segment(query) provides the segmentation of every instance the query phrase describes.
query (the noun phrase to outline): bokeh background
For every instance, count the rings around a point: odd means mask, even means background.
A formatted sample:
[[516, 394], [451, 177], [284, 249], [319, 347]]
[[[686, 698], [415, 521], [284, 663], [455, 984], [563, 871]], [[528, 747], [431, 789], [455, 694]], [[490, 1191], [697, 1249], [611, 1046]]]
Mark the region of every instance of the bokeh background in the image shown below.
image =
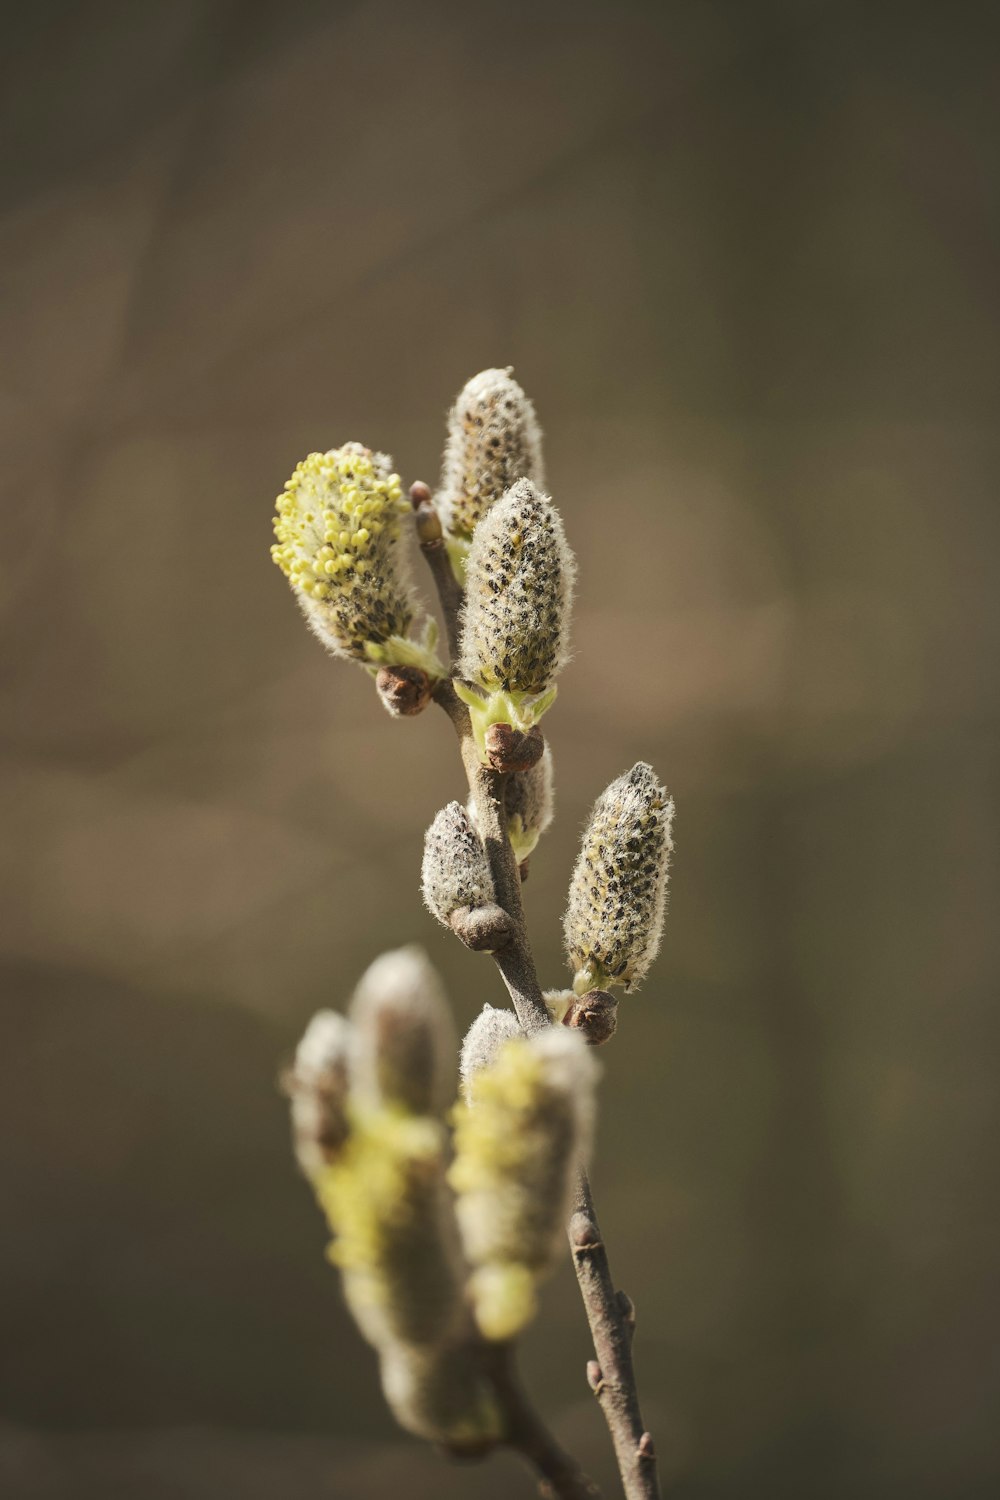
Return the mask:
[[[470, 3], [38, 0], [3, 7], [0, 412], [3, 432], [0, 1155], [0, 1489], [13, 1500], [346, 1500], [529, 1496], [533, 1486], [512, 1459], [455, 1469], [394, 1429], [377, 1395], [374, 1363], [342, 1312], [316, 1212], [291, 1167], [276, 1071], [314, 1007], [339, 1002], [378, 949], [420, 939], [447, 975], [460, 1027], [499, 992], [490, 967], [449, 940], [419, 908], [417, 874], [422, 829], [460, 782], [444, 716], [390, 723], [363, 674], [323, 657], [268, 556], [272, 497], [303, 453], [357, 436], [392, 453], [406, 479], [436, 479], [446, 405], [483, 365], [514, 363], [546, 426], [549, 478], [581, 563], [575, 658], [547, 724], [558, 770], [559, 822], [537, 854], [526, 896], [544, 978], [560, 982], [559, 918], [579, 827], [597, 791], [638, 758], [650, 758], [678, 798], [678, 844], [666, 948], [607, 1052], [595, 1183], [618, 1278], [637, 1302], [644, 1409], [675, 1497], [992, 1497], [1000, 1485], [996, 1064], [998, 379], [996, 38], [989, 7], [842, 3]], [[560, 1433], [614, 1493], [605, 1432], [583, 1379], [588, 1340], [569, 1271], [554, 1279], [524, 1353], [528, 1380]]]

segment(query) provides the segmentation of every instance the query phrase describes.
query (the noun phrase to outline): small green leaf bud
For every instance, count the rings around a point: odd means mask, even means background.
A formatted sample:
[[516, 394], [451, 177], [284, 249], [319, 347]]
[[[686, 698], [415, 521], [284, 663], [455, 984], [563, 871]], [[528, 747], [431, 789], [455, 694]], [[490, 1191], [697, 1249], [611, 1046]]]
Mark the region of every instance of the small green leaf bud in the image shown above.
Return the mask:
[[587, 1154], [592, 1122], [595, 1063], [580, 1037], [562, 1027], [553, 1027], [505, 1042], [492, 1064], [475, 1073], [473, 1102], [457, 1106], [455, 1116], [455, 1158], [448, 1177], [457, 1195], [456, 1210], [466, 1255], [474, 1269], [469, 1285], [477, 1323], [485, 1338], [498, 1341], [513, 1337], [534, 1314], [537, 1286], [558, 1252], [574, 1172]]
[[363, 1105], [383, 1105], [417, 1115], [441, 1113], [451, 1100], [454, 1045], [451, 1019], [438, 976], [422, 950], [414, 945], [384, 954], [369, 967], [356, 988], [350, 1012], [356, 1036], [353, 1060], [352, 1092]]
[[487, 1382], [473, 1348], [466, 1342], [452, 1342], [441, 1346], [417, 1347], [400, 1343], [389, 1343], [380, 1356], [380, 1373], [387, 1404], [402, 1427], [416, 1436], [441, 1445], [457, 1456], [482, 1456], [498, 1443], [503, 1433], [503, 1421], [492, 1386]]
[[[527, 480], [520, 480], [494, 506], [476, 529], [468, 558], [466, 597], [462, 623], [459, 669], [465, 681], [455, 681], [455, 691], [468, 706], [482, 762], [489, 763], [485, 738], [492, 725], [503, 725], [527, 734], [555, 699], [555, 679], [566, 660], [575, 566], [557, 509]], [[541, 752], [540, 748], [524, 765], [534, 764]]]
[[340, 1154], [349, 1134], [347, 1107], [352, 1029], [345, 1017], [331, 1010], [322, 1010], [312, 1018], [297, 1048], [294, 1064], [282, 1081], [290, 1099], [293, 1136], [296, 1157], [303, 1173], [310, 1179]]
[[433, 680], [446, 675], [434, 652], [433, 621], [426, 623], [421, 633], [413, 631], [415, 604], [402, 547], [402, 518], [409, 509], [390, 459], [355, 442], [325, 453], [312, 453], [298, 465], [278, 501], [272, 558], [287, 577], [314, 632], [333, 654], [361, 662], [374, 672], [381, 666], [419, 667]]
[[659, 949], [665, 912], [673, 803], [647, 763], [638, 763], [631, 771], [610, 784], [597, 801], [584, 834], [581, 851], [572, 877], [564, 926], [566, 952], [574, 977], [573, 987], [577, 995], [623, 983], [628, 993], [640, 985]]
[[483, 370], [465, 385], [449, 414], [446, 446], [437, 505], [443, 520], [454, 569], [461, 582], [463, 562], [473, 533], [484, 515], [517, 480], [525, 477], [540, 486], [544, 483], [540, 432], [532, 404], [508, 368]]

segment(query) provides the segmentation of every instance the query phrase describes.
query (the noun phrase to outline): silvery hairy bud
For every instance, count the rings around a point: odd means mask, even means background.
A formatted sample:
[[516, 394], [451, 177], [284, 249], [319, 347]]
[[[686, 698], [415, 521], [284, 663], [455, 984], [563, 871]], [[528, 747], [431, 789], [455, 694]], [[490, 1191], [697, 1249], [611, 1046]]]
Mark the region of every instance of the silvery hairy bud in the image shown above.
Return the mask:
[[556, 695], [556, 677], [567, 659], [575, 565], [558, 512], [529, 480], [517, 482], [488, 513], [476, 529], [469, 553], [459, 661], [460, 678], [454, 687], [468, 707], [481, 760], [499, 770], [524, 770], [539, 760], [543, 747], [536, 725]]
[[668, 867], [672, 844], [673, 803], [647, 763], [638, 763], [631, 771], [611, 783], [597, 800], [586, 829], [572, 878], [564, 924], [565, 945], [577, 995], [623, 983], [629, 993], [640, 985], [659, 949], [665, 913]]
[[422, 871], [422, 890], [427, 907], [442, 924], [451, 928], [470, 947], [479, 951], [494, 951], [509, 940], [511, 929], [510, 917], [496, 904], [493, 880], [485, 851], [467, 810], [457, 802], [452, 802], [438, 813], [426, 833]]
[[290, 1099], [293, 1136], [296, 1158], [303, 1173], [310, 1178], [336, 1158], [344, 1146], [350, 1131], [347, 1110], [351, 1040], [351, 1028], [345, 1017], [331, 1010], [322, 1010], [312, 1018], [297, 1048], [294, 1064], [282, 1081]]
[[436, 498], [454, 570], [462, 582], [468, 547], [478, 524], [500, 497], [519, 479], [526, 478], [540, 486], [544, 483], [540, 431], [532, 404], [508, 368], [483, 370], [465, 384], [449, 414], [441, 484]]

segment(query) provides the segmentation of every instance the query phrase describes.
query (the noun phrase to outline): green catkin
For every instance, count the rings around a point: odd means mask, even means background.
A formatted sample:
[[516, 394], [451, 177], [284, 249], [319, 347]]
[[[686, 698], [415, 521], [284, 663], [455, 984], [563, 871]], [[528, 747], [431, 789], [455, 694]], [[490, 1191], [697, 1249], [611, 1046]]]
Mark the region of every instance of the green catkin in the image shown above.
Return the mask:
[[585, 831], [572, 879], [564, 922], [565, 947], [577, 994], [622, 983], [631, 992], [642, 982], [659, 949], [665, 913], [669, 858], [673, 846], [671, 832], [674, 805], [648, 764], [638, 763], [631, 771], [611, 783], [596, 802]]

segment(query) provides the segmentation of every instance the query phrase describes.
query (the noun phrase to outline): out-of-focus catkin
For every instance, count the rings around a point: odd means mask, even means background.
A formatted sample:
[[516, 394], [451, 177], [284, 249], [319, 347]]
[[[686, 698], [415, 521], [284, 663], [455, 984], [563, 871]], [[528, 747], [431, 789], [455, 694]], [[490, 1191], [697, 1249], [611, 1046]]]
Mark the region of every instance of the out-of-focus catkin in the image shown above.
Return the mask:
[[415, 602], [402, 544], [402, 519], [409, 509], [390, 459], [353, 442], [325, 453], [312, 453], [298, 465], [278, 499], [274, 527], [277, 539], [270, 551], [275, 562], [288, 579], [312, 629], [332, 653], [373, 667], [417, 667], [433, 678], [444, 675], [433, 649], [436, 626], [428, 619], [419, 633], [414, 631]]
[[[330, 1258], [342, 1271], [345, 1298], [366, 1339], [381, 1350], [392, 1344], [433, 1345], [451, 1337], [463, 1318], [462, 1269], [453, 1205], [444, 1177], [450, 1148], [442, 1114], [451, 1094], [454, 1045], [448, 1014], [436, 975], [419, 948], [408, 948], [384, 955], [369, 968], [356, 989], [349, 1023], [324, 1016], [314, 1021], [300, 1044], [293, 1075], [293, 1120], [300, 1107], [299, 1090], [335, 1078], [338, 1130], [334, 1149], [310, 1151], [308, 1173], [333, 1235]], [[345, 1100], [341, 1080], [349, 1083]]]
[[595, 1064], [581, 1038], [561, 1028], [547, 1028], [531, 1036], [504, 1042], [491, 1063], [472, 1074], [472, 1100], [456, 1107], [455, 1158], [448, 1177], [457, 1195], [457, 1213], [466, 1255], [474, 1269], [469, 1284], [476, 1321], [485, 1338], [500, 1341], [514, 1336], [534, 1316], [537, 1283], [549, 1270], [560, 1244], [574, 1171], [587, 1155], [592, 1125]]
[[597, 800], [586, 829], [572, 878], [564, 924], [564, 938], [568, 962], [574, 974], [573, 988], [578, 995], [622, 983], [630, 992], [639, 986], [659, 950], [665, 913], [668, 867], [672, 844], [673, 803], [648, 764], [638, 763], [631, 771], [611, 783]]
[[331, 1010], [321, 1010], [311, 1020], [297, 1048], [294, 1064], [284, 1081], [291, 1103], [292, 1130], [296, 1157], [302, 1172], [310, 1178], [335, 1159], [346, 1142], [349, 1131], [347, 1108], [352, 1041], [351, 1028], [345, 1017]]
[[558, 673], [567, 660], [575, 565], [557, 509], [528, 479], [517, 482], [489, 512], [476, 529], [468, 557], [465, 606], [462, 621], [459, 669], [468, 686], [458, 682], [456, 689], [469, 707], [475, 734], [481, 745], [491, 724], [508, 724], [520, 732], [531, 729], [554, 700]]
[[466, 383], [449, 413], [441, 483], [436, 499], [456, 573], [461, 577], [470, 540], [479, 522], [500, 497], [519, 479], [527, 478], [540, 487], [544, 484], [540, 431], [532, 404], [509, 369], [485, 369]]
[[456, 1454], [481, 1455], [502, 1438], [503, 1425], [494, 1390], [484, 1377], [481, 1361], [467, 1340], [458, 1340], [431, 1347], [392, 1343], [381, 1352], [380, 1368], [383, 1390], [388, 1406], [402, 1427], [420, 1438], [443, 1445]]
[[476, 1077], [482, 1069], [487, 1068], [494, 1062], [503, 1044], [522, 1035], [520, 1024], [515, 1013], [511, 1009], [493, 1007], [487, 1003], [471, 1025], [463, 1041], [460, 1059], [460, 1071], [465, 1099], [470, 1102], [474, 1093]]
[[412, 945], [380, 955], [369, 967], [356, 987], [350, 1011], [354, 1029], [353, 1088], [355, 1097], [364, 1105], [395, 1107], [416, 1115], [442, 1115], [453, 1094], [454, 1036], [451, 1018], [439, 977], [420, 947]]

